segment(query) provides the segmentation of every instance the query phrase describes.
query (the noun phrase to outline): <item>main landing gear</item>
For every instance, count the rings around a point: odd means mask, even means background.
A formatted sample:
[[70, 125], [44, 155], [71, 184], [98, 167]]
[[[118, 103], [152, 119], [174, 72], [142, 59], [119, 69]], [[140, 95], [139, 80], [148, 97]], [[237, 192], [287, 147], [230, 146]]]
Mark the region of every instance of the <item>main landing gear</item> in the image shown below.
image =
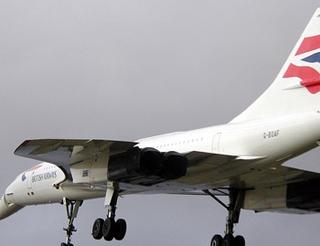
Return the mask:
[[220, 235], [216, 235], [212, 238], [210, 246], [245, 246], [245, 240], [243, 236], [234, 236], [234, 225], [238, 223], [239, 221], [241, 208], [243, 201], [244, 195], [242, 191], [236, 190], [230, 190], [229, 194], [229, 198], [230, 202], [228, 207], [225, 203], [224, 203], [208, 190], [204, 192], [209, 195], [221, 205], [228, 210], [228, 214], [225, 233], [224, 238]]
[[73, 246], [73, 244], [71, 242], [71, 237], [73, 233], [77, 231], [75, 228], [75, 226], [73, 224], [75, 218], [77, 217], [78, 211], [83, 202], [84, 201], [71, 201], [66, 198], [63, 199], [63, 204], [65, 205], [67, 212], [68, 224], [67, 228], [64, 228], [64, 231], [66, 231], [66, 239], [65, 243], [61, 243], [61, 246]]
[[117, 183], [112, 183], [108, 183], [105, 201], [105, 207], [107, 210], [107, 218], [104, 220], [101, 218], [96, 219], [93, 225], [92, 231], [92, 235], [94, 239], [99, 240], [103, 238], [107, 241], [111, 241], [114, 239], [119, 240], [123, 240], [125, 236], [127, 228], [126, 220], [122, 219], [115, 220], [116, 206], [119, 194], [119, 187]]

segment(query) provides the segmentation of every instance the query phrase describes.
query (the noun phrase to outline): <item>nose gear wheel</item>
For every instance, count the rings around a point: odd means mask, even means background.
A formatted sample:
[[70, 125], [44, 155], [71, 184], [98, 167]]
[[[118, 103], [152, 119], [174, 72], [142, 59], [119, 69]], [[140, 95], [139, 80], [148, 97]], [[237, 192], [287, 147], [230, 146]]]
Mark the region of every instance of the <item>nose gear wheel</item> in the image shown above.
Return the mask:
[[68, 224], [66, 228], [64, 228], [64, 230], [66, 233], [66, 238], [65, 242], [61, 243], [61, 246], [73, 246], [73, 244], [71, 242], [71, 238], [73, 234], [73, 233], [77, 231], [73, 223], [75, 218], [76, 218], [80, 207], [82, 205], [83, 201], [73, 201], [69, 200], [66, 198], [64, 198], [63, 201], [63, 205], [66, 207], [67, 213]]

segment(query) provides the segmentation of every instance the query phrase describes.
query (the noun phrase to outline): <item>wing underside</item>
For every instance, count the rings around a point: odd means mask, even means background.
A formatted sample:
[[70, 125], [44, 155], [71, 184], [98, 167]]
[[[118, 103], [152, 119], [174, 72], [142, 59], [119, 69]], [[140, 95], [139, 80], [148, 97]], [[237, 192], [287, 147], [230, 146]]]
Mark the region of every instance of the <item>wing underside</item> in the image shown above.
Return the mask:
[[39, 140], [28, 140], [22, 143], [15, 151], [15, 155], [50, 163], [67, 166], [72, 166], [90, 159], [91, 158], [102, 154], [107, 152], [111, 155], [126, 151], [131, 148], [137, 144], [136, 142], [123, 141], [103, 140], [92, 140], [88, 139], [84, 140], [60, 139], [41, 139]]
[[[254, 187], [260, 187], [277, 186], [317, 178], [319, 174], [281, 166], [281, 164], [272, 165], [273, 169], [269, 166], [262, 166], [258, 163], [264, 157], [246, 156], [238, 156], [208, 153], [194, 151], [183, 154], [188, 160], [188, 168], [185, 176], [175, 180], [160, 180], [153, 177], [146, 177], [143, 182], [136, 178], [129, 179], [124, 182], [124, 187], [129, 190], [148, 192], [152, 191], [156, 193], [191, 194], [202, 194], [201, 190], [225, 187], [231, 187], [243, 189], [251, 189]], [[79, 166], [84, 163], [99, 157], [107, 155], [111, 156], [116, 154], [125, 152], [139, 143], [126, 141], [100, 140], [83, 140], [61, 139], [41, 139], [39, 140], [29, 140], [24, 142], [16, 149], [15, 154], [24, 157], [55, 164], [69, 168]], [[143, 184], [147, 184], [145, 188]]]

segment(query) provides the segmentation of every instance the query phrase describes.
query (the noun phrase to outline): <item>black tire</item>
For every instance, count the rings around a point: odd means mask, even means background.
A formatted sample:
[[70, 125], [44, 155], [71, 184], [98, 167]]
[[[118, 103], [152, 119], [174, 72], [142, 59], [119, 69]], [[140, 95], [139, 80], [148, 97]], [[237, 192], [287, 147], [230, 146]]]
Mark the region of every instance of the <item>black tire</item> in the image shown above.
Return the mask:
[[223, 239], [221, 235], [214, 235], [216, 236], [212, 236], [214, 237], [212, 238], [210, 246], [223, 246]]
[[234, 236], [232, 234], [229, 234], [225, 235], [225, 236], [223, 240], [223, 246], [234, 246]]
[[243, 236], [236, 236], [234, 240], [234, 246], [245, 246], [245, 240]]
[[92, 231], [92, 235], [94, 239], [99, 240], [101, 239], [103, 235], [102, 231], [104, 222], [104, 220], [100, 218], [99, 218], [97, 219], [96, 219], [93, 225]]
[[111, 241], [113, 239], [114, 235], [114, 230], [115, 224], [114, 219], [108, 218], [104, 221], [102, 229], [102, 232], [103, 236], [106, 241]]
[[125, 220], [124, 219], [120, 219], [118, 220], [117, 220], [115, 224], [114, 237], [115, 239], [121, 241], [119, 240], [123, 240], [126, 234], [127, 229], [127, 225]]
[[61, 243], [61, 246], [69, 246], [65, 243]]

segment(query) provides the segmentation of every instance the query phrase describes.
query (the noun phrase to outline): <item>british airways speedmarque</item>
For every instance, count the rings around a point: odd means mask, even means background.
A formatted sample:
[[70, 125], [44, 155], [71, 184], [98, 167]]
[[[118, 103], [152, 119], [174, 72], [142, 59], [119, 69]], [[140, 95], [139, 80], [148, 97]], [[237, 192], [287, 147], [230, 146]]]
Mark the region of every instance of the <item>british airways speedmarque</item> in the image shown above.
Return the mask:
[[[138, 194], [161, 194], [208, 195], [225, 208], [228, 215], [224, 235], [214, 235], [211, 241], [211, 246], [245, 246], [244, 236], [234, 236], [234, 225], [238, 223], [241, 209], [253, 210], [259, 212], [268, 211], [294, 213], [311, 213], [320, 212], [320, 174], [285, 166], [288, 160], [319, 146], [320, 140], [320, 9], [318, 9], [305, 30], [276, 79], [266, 91], [248, 108], [227, 124], [200, 129], [157, 136], [134, 141], [52, 139], [30, 140], [24, 142], [16, 150], [14, 154], [44, 162], [20, 174], [7, 188], [0, 202], [0, 219], [4, 219], [26, 206], [31, 205], [54, 203], [62, 203], [67, 209], [68, 224], [66, 230], [66, 240], [61, 246], [72, 246], [71, 237], [75, 231], [74, 220], [83, 201], [89, 199], [105, 197], [106, 214], [93, 222], [92, 237], [97, 240], [121, 240], [125, 237], [127, 226], [125, 219], [116, 219], [116, 207], [119, 195]], [[230, 199], [228, 205], [221, 200], [221, 196], [226, 196]]]

